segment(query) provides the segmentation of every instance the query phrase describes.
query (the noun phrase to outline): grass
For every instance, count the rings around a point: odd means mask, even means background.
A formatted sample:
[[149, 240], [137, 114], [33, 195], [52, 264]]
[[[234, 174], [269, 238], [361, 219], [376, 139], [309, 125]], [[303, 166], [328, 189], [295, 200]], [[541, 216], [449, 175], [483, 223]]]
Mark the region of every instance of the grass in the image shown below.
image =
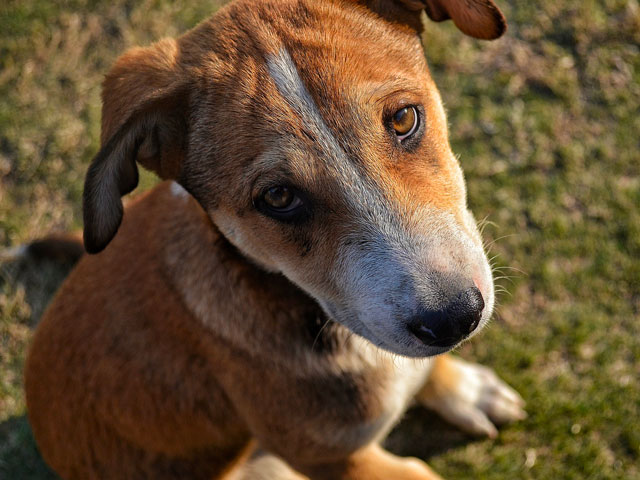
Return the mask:
[[[424, 411], [412, 410], [387, 442], [397, 452], [422, 456], [447, 479], [640, 479], [640, 143], [640, 9], [637, 0], [501, 2], [509, 23], [508, 35], [498, 42], [484, 43], [463, 37], [451, 24], [429, 25], [425, 38], [427, 56], [448, 110], [454, 152], [459, 154], [467, 176], [470, 204], [478, 218], [489, 219], [484, 234], [493, 254], [503, 292], [492, 326], [459, 352], [462, 356], [491, 366], [526, 398], [529, 419], [504, 429], [496, 441], [471, 441]], [[67, 1], [9, 0], [0, 5], [0, 190], [0, 246], [16, 245], [52, 231], [79, 228], [82, 179], [88, 162], [99, 146], [99, 85], [106, 69], [123, 49], [186, 30], [214, 10], [217, 3], [194, 0], [184, 6], [164, 0]], [[0, 278], [0, 478], [54, 478], [40, 460], [27, 423], [21, 384], [22, 363], [33, 326], [65, 272], [52, 265], [4, 264]]]

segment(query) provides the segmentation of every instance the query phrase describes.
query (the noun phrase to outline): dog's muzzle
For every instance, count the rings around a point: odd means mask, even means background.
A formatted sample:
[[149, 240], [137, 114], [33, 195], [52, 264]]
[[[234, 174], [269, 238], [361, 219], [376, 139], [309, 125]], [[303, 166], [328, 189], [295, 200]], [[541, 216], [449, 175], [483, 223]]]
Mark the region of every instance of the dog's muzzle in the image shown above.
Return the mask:
[[452, 347], [471, 334], [479, 325], [485, 304], [480, 290], [474, 286], [463, 291], [441, 309], [435, 310], [424, 309], [412, 318], [408, 323], [408, 330], [427, 346]]

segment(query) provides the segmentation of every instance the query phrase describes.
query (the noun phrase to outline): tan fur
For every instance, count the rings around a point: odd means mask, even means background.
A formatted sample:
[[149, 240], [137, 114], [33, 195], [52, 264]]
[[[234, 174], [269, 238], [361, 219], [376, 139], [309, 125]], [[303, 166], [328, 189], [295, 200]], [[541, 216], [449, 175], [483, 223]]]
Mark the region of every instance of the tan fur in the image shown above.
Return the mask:
[[[104, 80], [102, 147], [88, 172], [84, 196], [85, 244], [94, 255], [84, 256], [58, 293], [39, 326], [29, 352], [25, 375], [29, 417], [43, 457], [65, 479], [175, 478], [284, 479], [439, 479], [422, 461], [398, 458], [378, 446], [416, 393], [437, 410], [439, 391], [456, 392], [457, 373], [445, 357], [425, 358], [450, 348], [433, 349], [407, 333], [404, 323], [424, 301], [436, 302], [451, 289], [477, 285], [486, 301], [480, 328], [491, 313], [494, 286], [475, 223], [467, 210], [463, 175], [449, 147], [444, 110], [424, 59], [417, 32], [422, 29], [418, 10], [386, 2], [238, 0], [183, 36], [124, 54]], [[255, 201], [263, 189], [286, 181], [312, 198], [313, 216], [300, 226], [281, 223], [256, 210]], [[425, 133], [412, 149], [397, 146], [382, 120], [406, 104], [424, 108]], [[168, 180], [129, 205], [123, 218], [120, 198], [137, 184], [137, 162]], [[462, 425], [469, 415], [485, 415], [473, 401], [459, 403], [452, 420]], [[521, 411], [517, 398], [503, 416], [512, 419]], [[506, 392], [508, 388], [496, 379], [489, 390]]]
[[427, 395], [437, 397], [454, 390], [457, 384], [461, 381], [459, 372], [452, 364], [449, 356], [443, 355], [444, 356], [439, 356], [434, 359], [434, 365], [430, 377], [430, 381], [422, 390], [419, 395], [420, 398]]

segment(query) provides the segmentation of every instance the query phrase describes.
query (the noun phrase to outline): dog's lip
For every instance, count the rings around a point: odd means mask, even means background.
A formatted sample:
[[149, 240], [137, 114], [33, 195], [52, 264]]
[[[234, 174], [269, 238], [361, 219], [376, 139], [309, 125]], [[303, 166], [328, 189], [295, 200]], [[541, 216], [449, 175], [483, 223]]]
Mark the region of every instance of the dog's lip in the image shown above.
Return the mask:
[[418, 337], [414, 337], [416, 348], [416, 352], [404, 352], [403, 355], [416, 358], [427, 358], [437, 356], [449, 352], [459, 344], [459, 342], [454, 342], [453, 344], [445, 346], [431, 345], [427, 345], [422, 342]]
[[403, 329], [395, 333], [402, 335], [402, 337], [392, 334], [387, 334], [378, 331], [356, 317], [348, 317], [348, 320], [336, 315], [334, 309], [328, 308], [333, 313], [328, 316], [349, 330], [382, 349], [397, 355], [413, 358], [427, 358], [439, 355], [448, 352], [454, 348], [469, 337], [469, 335], [445, 345], [428, 345], [415, 335], [409, 329], [404, 329], [404, 334], [400, 334]]
[[408, 336], [406, 341], [400, 341], [391, 337], [380, 335], [368, 330], [377, 341], [378, 346], [386, 350], [402, 356], [417, 358], [427, 358], [439, 355], [450, 351], [468, 337], [465, 337], [444, 345], [429, 345], [424, 342], [418, 337], [407, 330]]
[[375, 337], [377, 341], [376, 343], [378, 347], [397, 355], [412, 358], [428, 358], [443, 354], [448, 352], [458, 345], [458, 341], [450, 346], [444, 346], [426, 345], [418, 338], [412, 335], [407, 342], [398, 343], [400, 342], [382, 340], [378, 337]]

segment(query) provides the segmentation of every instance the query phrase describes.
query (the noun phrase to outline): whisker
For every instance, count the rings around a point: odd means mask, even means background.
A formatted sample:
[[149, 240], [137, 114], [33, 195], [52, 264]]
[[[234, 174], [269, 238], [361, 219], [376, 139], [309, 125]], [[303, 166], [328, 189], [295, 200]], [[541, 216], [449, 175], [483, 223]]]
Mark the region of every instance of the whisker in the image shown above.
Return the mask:
[[503, 239], [519, 235], [515, 233], [514, 234], [510, 234], [504, 235], [495, 239], [490, 242], [485, 244], [485, 248], [488, 249], [490, 249], [492, 245], [493, 245], [497, 242]]
[[499, 267], [496, 267], [496, 271], [498, 269], [507, 269], [515, 271], [523, 275], [528, 276], [528, 274], [524, 271], [515, 267], [507, 266], [503, 266]]
[[481, 236], [484, 232], [484, 228], [485, 229], [487, 225], [490, 225], [497, 228], [498, 226], [495, 222], [488, 220], [489, 215], [486, 215], [482, 220], [478, 222], [478, 229]]
[[502, 290], [495, 290], [496, 297], [497, 296], [504, 294], [509, 295], [507, 296], [511, 297], [513, 296], [512, 292], [509, 291], [505, 289], [500, 289]]
[[494, 281], [498, 281], [499, 280], [504, 279], [510, 282], [515, 285], [515, 283], [513, 280], [513, 278], [517, 278], [519, 277], [511, 276], [507, 276], [503, 275], [494, 278]]
[[489, 258], [488, 262], [489, 262], [491, 265], [493, 261], [501, 255], [498, 253], [495, 254], [495, 255]]
[[322, 326], [316, 335], [311, 349], [313, 351], [318, 340], [321, 334], [325, 328], [329, 323], [331, 320], [332, 319], [327, 319]]

